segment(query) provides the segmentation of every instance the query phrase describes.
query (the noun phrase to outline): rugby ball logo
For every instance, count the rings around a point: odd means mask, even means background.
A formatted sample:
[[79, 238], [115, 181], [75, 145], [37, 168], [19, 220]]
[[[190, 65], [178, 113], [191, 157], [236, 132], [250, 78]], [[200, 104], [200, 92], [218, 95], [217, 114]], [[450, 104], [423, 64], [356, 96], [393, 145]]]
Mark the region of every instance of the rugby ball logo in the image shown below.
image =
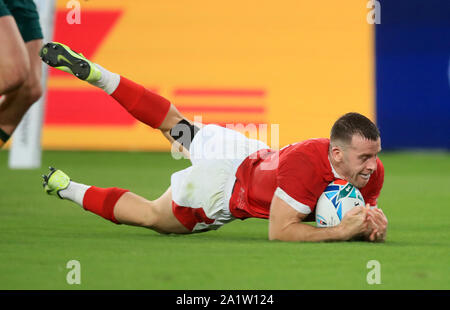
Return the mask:
[[361, 193], [357, 188], [347, 181], [338, 179], [329, 184], [319, 198], [315, 209], [316, 221], [317, 227], [330, 227], [338, 225], [341, 221], [345, 214], [345, 213], [356, 206], [364, 206], [365, 203]]

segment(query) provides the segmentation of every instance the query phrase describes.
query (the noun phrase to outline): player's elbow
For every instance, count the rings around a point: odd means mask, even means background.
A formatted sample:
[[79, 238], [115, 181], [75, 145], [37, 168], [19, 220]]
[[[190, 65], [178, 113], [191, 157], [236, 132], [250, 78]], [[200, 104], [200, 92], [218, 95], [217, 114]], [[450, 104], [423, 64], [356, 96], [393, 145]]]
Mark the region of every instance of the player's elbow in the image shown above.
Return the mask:
[[269, 232], [269, 241], [286, 241], [288, 240], [284, 240], [283, 236], [282, 235], [270, 234]]
[[289, 231], [280, 230], [282, 231], [269, 232], [269, 241], [279, 241], [288, 242], [307, 241], [300, 238], [299, 238], [291, 233], [287, 232]]
[[269, 222], [269, 226], [268, 237], [269, 241], [280, 240], [279, 234], [280, 235], [279, 231], [272, 222]]
[[268, 237], [269, 241], [280, 240], [279, 236], [274, 231], [269, 229]]
[[280, 230], [277, 224], [277, 223], [274, 222], [272, 218], [269, 218], [269, 224], [268, 237], [269, 241], [280, 240], [280, 234], [281, 236]]
[[289, 230], [287, 226], [282, 226], [274, 225], [272, 222], [271, 226], [269, 223], [269, 230], [268, 237], [269, 241], [293, 241], [289, 238], [289, 234], [288, 232]]

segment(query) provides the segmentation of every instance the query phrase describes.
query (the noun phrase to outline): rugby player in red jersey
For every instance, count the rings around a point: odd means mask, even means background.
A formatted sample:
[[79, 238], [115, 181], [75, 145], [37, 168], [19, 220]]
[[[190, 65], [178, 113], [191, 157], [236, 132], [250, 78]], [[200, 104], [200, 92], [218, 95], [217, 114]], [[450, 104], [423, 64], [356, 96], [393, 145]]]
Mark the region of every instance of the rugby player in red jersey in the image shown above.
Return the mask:
[[[158, 232], [183, 234], [200, 232], [216, 229], [235, 219], [264, 218], [269, 220], [269, 239], [287, 241], [334, 241], [360, 239], [371, 241], [385, 241], [387, 228], [387, 218], [377, 204], [384, 178], [384, 168], [377, 155], [381, 150], [380, 134], [376, 125], [363, 115], [356, 113], [348, 113], [339, 118], [332, 127], [330, 139], [311, 139], [289, 145], [279, 150], [272, 150], [263, 142], [251, 139], [236, 131], [219, 126], [198, 124], [186, 119], [168, 100], [123, 77], [91, 62], [65, 45], [55, 42], [44, 45], [40, 53], [42, 60], [49, 65], [72, 74], [104, 90], [137, 119], [151, 127], [159, 129], [175, 148], [189, 156], [192, 166], [171, 175], [171, 185], [161, 197], [152, 201], [120, 188], [102, 188], [78, 183], [70, 179], [63, 171], [52, 168], [49, 174], [44, 176], [44, 187], [47, 193], [75, 202], [85, 209], [115, 223], [146, 227]], [[304, 223], [312, 219], [316, 202], [328, 184], [337, 179], [344, 179], [359, 188], [367, 204], [365, 207], [355, 207], [345, 215], [340, 224], [334, 227], [320, 228]]]

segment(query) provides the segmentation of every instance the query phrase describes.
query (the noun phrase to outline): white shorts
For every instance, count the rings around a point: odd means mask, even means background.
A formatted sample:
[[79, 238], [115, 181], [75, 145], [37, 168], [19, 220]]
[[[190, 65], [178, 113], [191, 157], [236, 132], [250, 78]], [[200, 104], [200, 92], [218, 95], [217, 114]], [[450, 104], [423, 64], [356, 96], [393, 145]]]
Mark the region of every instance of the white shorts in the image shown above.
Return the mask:
[[190, 154], [192, 166], [172, 174], [171, 179], [173, 210], [175, 216], [185, 227], [194, 232], [216, 229], [235, 219], [231, 214], [229, 208], [229, 203], [235, 180], [235, 174], [238, 168], [245, 158], [259, 150], [270, 148], [266, 144], [260, 141], [248, 138], [244, 135], [236, 131], [215, 125], [206, 125], [197, 132], [190, 146]]

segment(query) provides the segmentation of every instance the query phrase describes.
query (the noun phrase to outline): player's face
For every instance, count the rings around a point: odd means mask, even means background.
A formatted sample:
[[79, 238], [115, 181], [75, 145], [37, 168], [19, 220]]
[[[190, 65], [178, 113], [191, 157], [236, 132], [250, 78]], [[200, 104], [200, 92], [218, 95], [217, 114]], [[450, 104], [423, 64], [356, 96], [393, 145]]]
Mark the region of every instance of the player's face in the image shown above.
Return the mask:
[[358, 188], [364, 187], [368, 182], [372, 173], [377, 169], [377, 155], [381, 150], [381, 141], [379, 138], [375, 141], [369, 140], [359, 135], [354, 135], [352, 138], [351, 144], [343, 150], [343, 154], [342, 167], [344, 171], [344, 175], [347, 180]]

